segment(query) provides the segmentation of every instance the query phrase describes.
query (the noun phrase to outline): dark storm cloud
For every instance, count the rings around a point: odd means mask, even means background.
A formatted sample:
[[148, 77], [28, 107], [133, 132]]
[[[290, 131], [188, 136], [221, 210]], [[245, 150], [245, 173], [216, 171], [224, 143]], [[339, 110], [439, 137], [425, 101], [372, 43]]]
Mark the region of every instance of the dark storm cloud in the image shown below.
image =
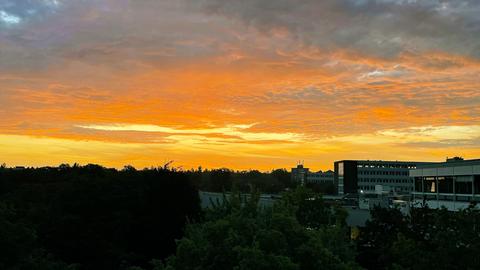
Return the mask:
[[[291, 38], [283, 41], [286, 49], [297, 46], [312, 46], [324, 51], [349, 50], [371, 55], [392, 58], [405, 51], [419, 56], [426, 51], [441, 51], [480, 58], [480, 1], [425, 0], [421, 1], [407, 0], [333, 0], [315, 1], [277, 0], [273, 1], [249, 0], [240, 1], [228, 0], [168, 0], [162, 1], [144, 0], [140, 1], [126, 0], [80, 0], [76, 1], [54, 0], [0, 0], [0, 71], [37, 70], [52, 64], [59, 65], [66, 59], [114, 67], [125, 65], [130, 69], [136, 65], [164, 66], [188, 62], [190, 58], [202, 56], [209, 57], [223, 54], [226, 47], [254, 47], [255, 37], [249, 36], [246, 42], [238, 33], [247, 33], [242, 25], [228, 23], [239, 21], [268, 35], [278, 32], [288, 32]], [[432, 68], [443, 69], [461, 64], [447, 59], [425, 63]], [[277, 44], [270, 52], [264, 49], [263, 54], [273, 53], [276, 58], [281, 45]]]
[[358, 50], [364, 53], [387, 57], [395, 56], [402, 52], [443, 51], [480, 57], [480, 2], [475, 0], [464, 1], [450, 0], [329, 0], [322, 1], [312, 0], [299, 1], [291, 0], [262, 1], [258, 0], [247, 0], [243, 1], [229, 0], [203, 0], [202, 7], [212, 14], [219, 14], [239, 20], [262, 31], [269, 32], [279, 29], [286, 29], [297, 38], [308, 44], [315, 45], [327, 50], [341, 48]]

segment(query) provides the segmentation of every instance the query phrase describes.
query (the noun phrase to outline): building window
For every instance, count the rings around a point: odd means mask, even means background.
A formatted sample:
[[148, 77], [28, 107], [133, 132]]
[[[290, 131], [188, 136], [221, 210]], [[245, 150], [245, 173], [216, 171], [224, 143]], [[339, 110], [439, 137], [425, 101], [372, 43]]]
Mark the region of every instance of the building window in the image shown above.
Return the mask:
[[455, 192], [458, 194], [472, 194], [472, 186], [473, 176], [457, 176], [455, 182]]
[[422, 177], [415, 177], [414, 181], [415, 183], [415, 191], [418, 192], [423, 192], [422, 183]]
[[338, 175], [340, 176], [344, 176], [344, 164], [345, 163], [341, 162], [339, 163], [338, 164]]
[[423, 191], [426, 193], [435, 193], [437, 192], [437, 188], [435, 178], [433, 177], [425, 177], [423, 183]]
[[439, 177], [437, 178], [438, 182], [439, 193], [453, 193], [453, 186], [454, 180], [453, 182], [453, 177]]
[[480, 175], [476, 175], [474, 179], [474, 193], [476, 194], [480, 194]]

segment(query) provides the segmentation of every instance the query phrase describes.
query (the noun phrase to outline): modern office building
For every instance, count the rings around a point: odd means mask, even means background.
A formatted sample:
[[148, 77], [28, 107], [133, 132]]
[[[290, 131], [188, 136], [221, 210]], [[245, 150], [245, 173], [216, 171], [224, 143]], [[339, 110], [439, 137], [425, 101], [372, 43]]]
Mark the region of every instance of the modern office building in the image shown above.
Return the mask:
[[480, 159], [466, 160], [456, 157], [442, 163], [421, 165], [414, 169], [410, 170], [410, 175], [414, 181], [413, 201], [418, 205], [425, 203], [431, 208], [438, 208], [445, 207], [450, 210], [454, 211], [468, 207], [473, 202], [480, 202]]
[[365, 193], [383, 193], [387, 192], [391, 193], [404, 194], [409, 193], [413, 191], [413, 181], [409, 176], [409, 170], [417, 168], [417, 166], [431, 163], [408, 161], [355, 160], [343, 160], [334, 162], [334, 178], [338, 195]]

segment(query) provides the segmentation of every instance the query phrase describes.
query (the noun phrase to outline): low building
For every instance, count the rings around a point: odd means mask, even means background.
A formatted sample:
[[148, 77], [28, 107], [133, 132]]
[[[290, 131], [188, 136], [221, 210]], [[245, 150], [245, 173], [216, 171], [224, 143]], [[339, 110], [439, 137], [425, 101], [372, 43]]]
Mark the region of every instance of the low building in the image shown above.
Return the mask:
[[343, 160], [334, 162], [335, 173], [334, 171], [334, 179], [337, 190], [337, 194], [341, 195], [346, 194], [357, 194], [361, 193], [368, 194], [388, 193], [395, 194], [408, 194], [413, 191], [413, 181], [409, 175], [409, 170], [417, 168], [417, 166], [427, 164], [434, 164], [430, 162], [400, 161], [362, 160]]
[[334, 182], [334, 172], [330, 170], [323, 172], [322, 171], [314, 172], [308, 172], [307, 175], [307, 183], [322, 184], [333, 184]]
[[431, 208], [438, 208], [445, 207], [450, 210], [454, 211], [468, 207], [472, 203], [476, 203], [480, 202], [480, 159], [466, 160], [456, 157], [441, 163], [421, 165], [414, 169], [410, 170], [410, 175], [413, 180], [413, 187], [414, 191], [412, 193], [414, 204], [419, 205], [425, 203]]
[[321, 184], [333, 184], [334, 182], [334, 172], [330, 170], [324, 172], [320, 171], [316, 172], [310, 172], [310, 168], [305, 168], [303, 164], [299, 164], [296, 168], [292, 168], [291, 171], [291, 175], [292, 181], [299, 183], [302, 185], [304, 185], [308, 183]]

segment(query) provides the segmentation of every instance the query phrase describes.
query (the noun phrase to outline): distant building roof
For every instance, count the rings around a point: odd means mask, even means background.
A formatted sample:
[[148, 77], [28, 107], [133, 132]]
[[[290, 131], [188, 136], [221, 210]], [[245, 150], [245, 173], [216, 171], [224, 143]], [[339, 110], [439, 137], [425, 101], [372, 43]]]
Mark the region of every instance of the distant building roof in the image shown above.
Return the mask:
[[480, 159], [473, 159], [469, 160], [459, 159], [447, 159], [447, 161], [446, 162], [442, 162], [429, 164], [423, 164], [417, 167], [419, 168], [417, 169], [428, 168], [451, 167], [464, 166], [480, 165]]
[[383, 160], [338, 160], [340, 161], [335, 161], [335, 163], [338, 162], [342, 162], [349, 161], [365, 163], [388, 163], [407, 164], [412, 164], [410, 163], [417, 164], [429, 164], [436, 163], [438, 162], [433, 162], [415, 161], [401, 161]]

